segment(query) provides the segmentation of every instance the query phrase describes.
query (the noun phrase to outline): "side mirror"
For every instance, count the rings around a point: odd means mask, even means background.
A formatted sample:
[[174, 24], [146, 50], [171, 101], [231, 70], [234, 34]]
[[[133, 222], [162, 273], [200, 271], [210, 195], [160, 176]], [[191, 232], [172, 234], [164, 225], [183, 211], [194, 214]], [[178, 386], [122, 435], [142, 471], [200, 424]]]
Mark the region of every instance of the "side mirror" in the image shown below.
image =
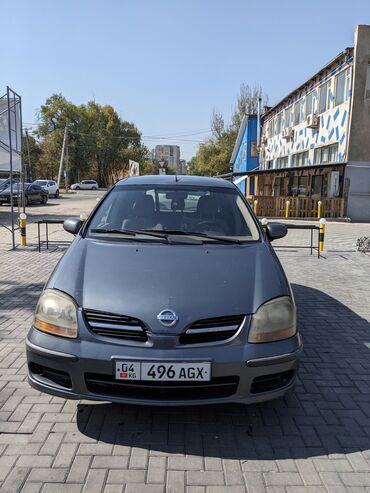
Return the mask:
[[282, 238], [286, 236], [288, 230], [286, 225], [282, 223], [268, 223], [266, 227], [266, 233], [270, 241], [271, 241]]
[[79, 231], [83, 223], [82, 222], [79, 218], [69, 218], [71, 219], [66, 219], [63, 224], [64, 230], [72, 234], [76, 235]]

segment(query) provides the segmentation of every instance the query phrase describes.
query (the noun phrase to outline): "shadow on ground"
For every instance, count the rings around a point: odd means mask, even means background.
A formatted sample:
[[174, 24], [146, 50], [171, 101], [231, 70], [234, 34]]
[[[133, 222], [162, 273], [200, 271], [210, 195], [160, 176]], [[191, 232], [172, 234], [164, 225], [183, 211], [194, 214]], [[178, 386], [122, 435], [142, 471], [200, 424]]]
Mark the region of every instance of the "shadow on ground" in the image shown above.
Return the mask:
[[78, 404], [77, 422], [79, 430], [86, 435], [103, 442], [150, 449], [167, 453], [182, 453], [244, 460], [251, 459], [266, 459], [305, 458], [321, 455], [368, 450], [370, 441], [370, 353], [364, 343], [370, 339], [370, 324], [338, 301], [320, 291], [299, 285], [293, 285], [298, 308], [300, 330], [304, 340], [304, 351], [297, 385], [294, 391], [282, 399], [261, 404], [248, 406], [237, 405], [167, 408], [106, 404]]
[[6, 329], [1, 328], [1, 323], [14, 316], [14, 310], [21, 311], [25, 311], [31, 314], [34, 310], [39, 296], [44, 286], [44, 283], [32, 283], [26, 284], [17, 282], [17, 281], [6, 280], [4, 281], [0, 281], [0, 342], [2, 337], [8, 333], [9, 329], [5, 328]]

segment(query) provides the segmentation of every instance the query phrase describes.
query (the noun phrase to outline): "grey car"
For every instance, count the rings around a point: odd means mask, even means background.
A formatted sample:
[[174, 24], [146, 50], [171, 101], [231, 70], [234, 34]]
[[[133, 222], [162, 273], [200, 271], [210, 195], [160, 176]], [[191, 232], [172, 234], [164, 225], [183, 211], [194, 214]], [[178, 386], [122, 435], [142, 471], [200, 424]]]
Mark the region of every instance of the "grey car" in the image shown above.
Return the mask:
[[152, 405], [187, 405], [235, 402], [242, 403], [259, 402], [283, 396], [295, 383], [302, 343], [296, 325], [296, 308], [290, 286], [270, 242], [287, 234], [286, 225], [275, 223], [262, 228], [244, 197], [233, 184], [222, 179], [184, 176], [141, 176], [122, 180], [109, 190], [84, 223], [72, 218], [65, 221], [64, 229], [77, 235], [49, 279], [38, 301], [32, 326], [27, 337], [28, 378], [31, 386], [46, 393], [72, 399], [86, 399]]

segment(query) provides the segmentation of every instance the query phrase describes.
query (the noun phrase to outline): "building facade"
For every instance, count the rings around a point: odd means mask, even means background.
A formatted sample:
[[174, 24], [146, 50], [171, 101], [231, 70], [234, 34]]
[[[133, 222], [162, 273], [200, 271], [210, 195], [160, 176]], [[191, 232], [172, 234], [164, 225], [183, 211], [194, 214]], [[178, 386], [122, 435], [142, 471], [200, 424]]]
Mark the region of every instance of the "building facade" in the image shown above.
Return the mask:
[[[257, 115], [247, 115], [243, 117], [243, 119], [238, 134], [235, 146], [232, 154], [230, 163], [232, 164], [234, 172], [238, 173], [250, 171], [258, 168], [257, 126]], [[245, 194], [246, 192], [246, 183], [244, 179], [236, 180], [237, 187]], [[249, 183], [250, 187], [249, 193], [253, 195], [254, 193], [254, 179], [251, 179]]]
[[294, 198], [297, 216], [314, 215], [318, 200], [325, 201], [326, 210], [324, 214], [329, 217], [345, 216], [357, 221], [370, 221], [370, 26], [356, 26], [354, 47], [347, 48], [303, 84], [291, 92], [272, 108], [268, 108], [263, 114], [259, 150], [259, 167], [247, 174], [245, 192], [248, 198], [258, 199], [260, 210], [264, 207], [274, 215], [279, 215], [283, 198]]
[[157, 145], [153, 151], [153, 159], [160, 161], [165, 161], [167, 165], [171, 167], [179, 174], [181, 174], [180, 155], [180, 147], [176, 145]]

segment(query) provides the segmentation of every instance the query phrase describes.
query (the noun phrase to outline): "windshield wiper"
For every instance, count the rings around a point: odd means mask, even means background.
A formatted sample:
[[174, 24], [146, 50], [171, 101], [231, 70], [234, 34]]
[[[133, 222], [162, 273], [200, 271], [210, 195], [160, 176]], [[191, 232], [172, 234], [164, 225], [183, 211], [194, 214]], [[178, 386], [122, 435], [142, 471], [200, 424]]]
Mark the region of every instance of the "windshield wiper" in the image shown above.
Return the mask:
[[234, 238], [226, 238], [218, 236], [209, 235], [205, 233], [193, 232], [189, 231], [177, 230], [153, 230], [147, 229], [149, 230], [144, 230], [150, 232], [154, 231], [162, 233], [168, 235], [174, 235], [193, 236], [206, 239], [227, 243], [232, 243], [241, 244], [242, 242], [241, 240]]
[[167, 236], [164, 234], [155, 234], [155, 232], [151, 232], [150, 230], [136, 230], [120, 229], [98, 228], [97, 228], [89, 230], [93, 233], [104, 234], [104, 233], [109, 234], [118, 234], [125, 235], [133, 237], [136, 237], [137, 235], [141, 235], [159, 238], [167, 241]]

